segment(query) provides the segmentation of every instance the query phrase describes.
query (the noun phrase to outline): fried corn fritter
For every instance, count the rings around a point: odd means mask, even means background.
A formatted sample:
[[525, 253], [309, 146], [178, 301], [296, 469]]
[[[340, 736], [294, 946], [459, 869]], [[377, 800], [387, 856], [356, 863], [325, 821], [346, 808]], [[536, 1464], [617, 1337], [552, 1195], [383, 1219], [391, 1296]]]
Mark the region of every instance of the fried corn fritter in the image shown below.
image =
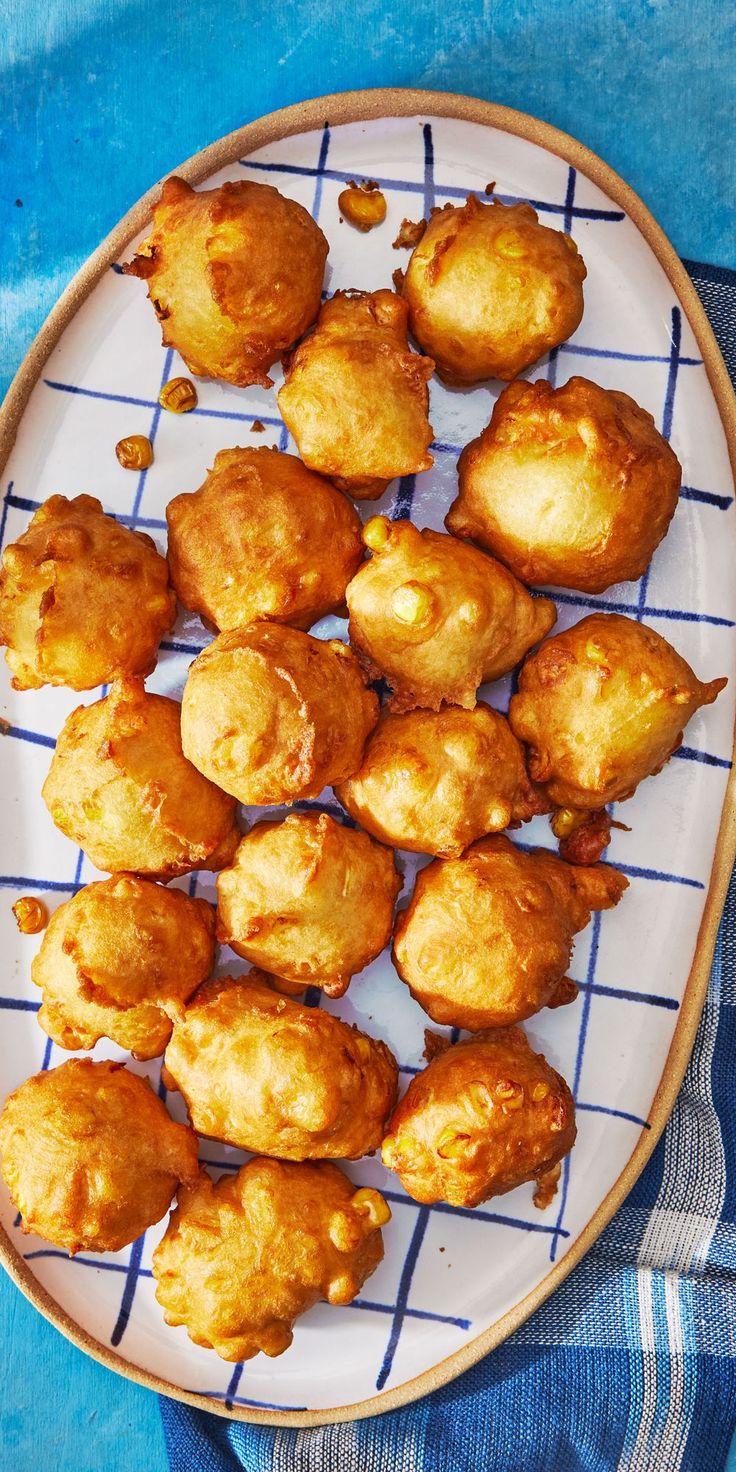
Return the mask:
[[513, 735], [505, 717], [481, 701], [471, 710], [446, 705], [437, 712], [420, 709], [384, 715], [368, 741], [360, 769], [335, 790], [340, 802], [368, 833], [382, 842], [406, 850], [442, 856], [457, 856], [477, 837], [521, 823], [549, 809], [549, 804], [534, 788], [527, 777], [521, 745]]
[[434, 459], [428, 452], [434, 434], [428, 419], [429, 399], [427, 384], [434, 366], [431, 360], [411, 352], [407, 342], [407, 305], [389, 290], [338, 292], [322, 307], [315, 330], [296, 350], [288, 366], [285, 382], [278, 394], [279, 409], [307, 467], [331, 477], [337, 486], [357, 499], [375, 499], [393, 478], [430, 469]]
[[241, 842], [232, 865], [218, 876], [218, 938], [245, 959], [293, 985], [298, 992], [308, 986], [319, 986], [328, 996], [339, 997], [345, 992], [352, 977], [383, 951], [391, 935], [394, 905], [402, 883], [391, 851], [322, 812], [292, 814], [281, 822], [259, 822]]
[[643, 779], [659, 771], [680, 743], [687, 722], [701, 706], [712, 703], [727, 682], [723, 677], [702, 684], [687, 663], [663, 637], [638, 621], [616, 614], [594, 614], [548, 640], [522, 665], [517, 693], [511, 700], [509, 720], [516, 737], [527, 745], [530, 776], [543, 786], [552, 803], [563, 808], [590, 810], [630, 797]]
[[202, 899], [124, 873], [87, 886], [54, 913], [32, 964], [32, 980], [43, 991], [43, 1004], [37, 1017], [41, 1026], [60, 1047], [72, 1050], [92, 1048], [99, 1039], [106, 1036], [141, 1060], [163, 1054], [176, 1017], [183, 1015], [184, 1004], [212, 971], [215, 951], [215, 918], [213, 908]]
[[595, 593], [622, 581], [640, 578], [666, 532], [677, 505], [682, 471], [675, 453], [656, 429], [652, 416], [625, 393], [609, 390], [578, 376], [556, 389], [542, 379], [536, 383], [514, 382], [500, 395], [487, 428], [463, 450], [458, 466], [459, 494], [444, 521], [450, 532], [477, 540], [526, 583], [555, 585]]
[[83, 691], [125, 675], [148, 675], [155, 666], [159, 641], [176, 621], [176, 598], [170, 587], [166, 563], [147, 534], [129, 529], [104, 513], [99, 499], [83, 494], [71, 500], [56, 494], [41, 505], [18, 541], [4, 548], [0, 569], [0, 644], [8, 645], [6, 656], [16, 690], [36, 689], [49, 683]]
[[148, 1083], [116, 1062], [74, 1059], [28, 1079], [7, 1100], [0, 1116], [0, 1146], [2, 1173], [13, 1201], [21, 1214], [23, 1231], [33, 1232], [73, 1255], [80, 1251], [118, 1252], [163, 1217], [180, 1182], [193, 1185], [198, 1176], [197, 1141], [192, 1129], [174, 1122]]
[[168, 554], [172, 580], [181, 603], [220, 630], [242, 627], [259, 618], [287, 623], [305, 629], [343, 605], [345, 589], [363, 557], [360, 520], [352, 504], [327, 480], [306, 469], [296, 457], [265, 447], [221, 450], [201, 489], [176, 496], [167, 506]]
[[271, 186], [242, 178], [210, 190], [194, 191], [183, 179], [173, 176], [165, 181], [158, 204], [154, 205], [152, 231], [124, 271], [147, 282], [148, 294], [162, 328], [162, 343], [177, 350], [192, 373], [244, 386], [273, 384], [267, 372], [279, 356], [306, 331], [317, 316], [329, 243], [306, 209]]
[[192, 662], [183, 695], [181, 725], [184, 754], [202, 774], [245, 804], [271, 805], [319, 795], [324, 787], [347, 777], [359, 768], [365, 742], [378, 717], [378, 701], [350, 648], [336, 640], [323, 641], [284, 625], [264, 622], [221, 634]]
[[165, 1235], [152, 1258], [157, 1297], [171, 1326], [184, 1325], [194, 1344], [213, 1349], [226, 1361], [245, 1361], [260, 1352], [275, 1358], [292, 1343], [294, 1321], [321, 1299], [338, 1304], [350, 1303], [384, 1256], [380, 1227], [390, 1219], [390, 1209], [379, 1192], [366, 1188], [357, 1190], [337, 1166], [328, 1162], [295, 1163], [252, 1158], [234, 1176], [221, 1178], [216, 1185], [204, 1170], [196, 1184], [181, 1189]]
[[115, 683], [106, 698], [72, 712], [61, 730], [42, 795], [56, 826], [88, 855], [95, 867], [112, 873], [124, 871], [168, 879], [198, 868], [219, 868], [231, 860], [241, 834], [235, 821], [235, 801], [202, 776], [182, 754], [179, 703], [145, 691], [142, 680], [128, 679]]
[[441, 1051], [422, 1072], [414, 1077], [394, 1113], [382, 1150], [383, 1163], [397, 1174], [408, 1194], [421, 1203], [447, 1202], [458, 1207], [471, 1207], [531, 1180], [541, 1180], [572, 1149], [576, 1134], [574, 1100], [567, 1085], [540, 1054], [534, 1054], [521, 1028], [508, 1027], [479, 1035]]
[[203, 985], [174, 1029], [165, 1057], [167, 1084], [183, 1093], [194, 1128], [202, 1134], [251, 1151], [285, 1159], [330, 1158], [357, 1159], [378, 1149], [387, 1118], [395, 1103], [398, 1073], [396, 1062], [387, 1046], [319, 1009], [306, 1007], [274, 990], [262, 972], [254, 971], [242, 978], [217, 978]]
[[573, 867], [552, 853], [540, 850], [529, 853], [517, 849], [507, 838], [499, 835], [477, 840], [460, 858], [436, 860], [420, 871], [409, 906], [397, 919], [394, 946], [395, 966], [416, 1000], [434, 1021], [473, 1031], [521, 1022], [546, 1006], [573, 999], [578, 989], [566, 980], [575, 934], [589, 923], [591, 912], [615, 907], [629, 883], [625, 877], [609, 866]]
[[443, 702], [473, 708], [478, 685], [507, 673], [554, 624], [557, 610], [548, 598], [533, 598], [508, 570], [488, 555], [448, 535], [418, 529], [408, 520], [391, 521], [382, 516], [370, 519], [364, 530], [364, 541], [373, 554], [348, 585], [346, 599], [350, 615], [350, 640], [371, 677], [383, 674], [394, 692], [390, 708], [400, 711], [420, 706], [438, 711]]
[[485, 205], [471, 194], [463, 206], [448, 205], [432, 214], [407, 266], [402, 292], [409, 307], [411, 332], [424, 351], [434, 359], [440, 376], [451, 384], [470, 384], [490, 378], [511, 380], [576, 331], [582, 317], [585, 266], [571, 237], [540, 224], [535, 210], [528, 204], [503, 205], [495, 200]]

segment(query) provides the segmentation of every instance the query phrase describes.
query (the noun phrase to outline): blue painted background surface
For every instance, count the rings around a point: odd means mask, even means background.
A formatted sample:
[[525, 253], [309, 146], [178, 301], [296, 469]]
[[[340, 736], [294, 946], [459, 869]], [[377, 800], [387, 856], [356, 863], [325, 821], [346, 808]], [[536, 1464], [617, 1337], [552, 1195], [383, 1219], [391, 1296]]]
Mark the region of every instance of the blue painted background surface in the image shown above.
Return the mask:
[[[733, 266], [736, 193], [733, 140], [736, 111], [736, 9], [718, 0], [518, 0], [411, 0], [404, 7], [382, 0], [96, 0], [0, 0], [0, 385], [4, 389], [56, 297], [92, 249], [147, 187], [198, 148], [265, 111], [319, 93], [361, 86], [404, 85], [469, 92], [536, 114], [579, 137], [622, 173], [650, 206], [681, 255]], [[93, 1364], [61, 1339], [0, 1274], [0, 1472], [30, 1472], [45, 1466], [60, 1472], [163, 1472], [166, 1461], [156, 1398]]]

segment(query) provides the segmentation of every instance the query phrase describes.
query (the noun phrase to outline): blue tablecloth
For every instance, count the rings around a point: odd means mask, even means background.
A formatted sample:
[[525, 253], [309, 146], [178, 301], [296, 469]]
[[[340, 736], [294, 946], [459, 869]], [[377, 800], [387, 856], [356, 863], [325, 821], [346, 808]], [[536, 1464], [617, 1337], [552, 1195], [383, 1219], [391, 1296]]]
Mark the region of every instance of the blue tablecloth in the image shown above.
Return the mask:
[[[381, 0], [356, 0], [345, 6], [323, 0], [155, 0], [46, 0], [3, 7], [0, 69], [0, 226], [4, 248], [0, 305], [0, 385], [4, 388], [60, 290], [99, 240], [150, 183], [212, 139], [274, 107], [334, 89], [395, 84], [471, 92], [537, 114], [579, 136], [617, 168], [645, 198], [683, 256], [732, 264], [734, 215], [733, 122], [736, 106], [733, 10], [716, 0], [524, 0], [416, 0], [401, 11]], [[274, 1433], [190, 1418], [172, 1403], [164, 1403], [165, 1446], [157, 1398], [102, 1369], [69, 1346], [0, 1274], [0, 1468], [21, 1472], [129, 1472], [246, 1466], [259, 1472], [410, 1472], [496, 1472], [597, 1472], [617, 1468], [721, 1472], [736, 1415], [733, 1313], [735, 1140], [727, 1108], [727, 1058], [733, 1058], [736, 894], [732, 893], [698, 1051], [668, 1133], [632, 1197], [588, 1258], [531, 1323], [466, 1377], [415, 1409], [352, 1428]], [[700, 1182], [689, 1174], [706, 1152], [716, 1171], [719, 1193], [703, 1230], [710, 1244], [698, 1269], [676, 1284], [654, 1227], [698, 1208]], [[717, 273], [696, 278], [724, 347], [736, 339], [734, 297]]]

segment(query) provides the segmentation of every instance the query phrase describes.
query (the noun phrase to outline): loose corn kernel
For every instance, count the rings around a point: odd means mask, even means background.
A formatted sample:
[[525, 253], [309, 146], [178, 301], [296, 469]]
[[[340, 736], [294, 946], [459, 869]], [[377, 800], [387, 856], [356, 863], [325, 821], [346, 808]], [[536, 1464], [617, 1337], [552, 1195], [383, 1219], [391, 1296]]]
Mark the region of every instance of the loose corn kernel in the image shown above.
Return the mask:
[[391, 605], [394, 616], [403, 623], [414, 625], [426, 622], [430, 616], [435, 602], [433, 593], [427, 586], [415, 581], [411, 581], [397, 587], [392, 594]]
[[159, 402], [162, 408], [171, 412], [179, 414], [189, 412], [196, 407], [198, 400], [196, 389], [190, 379], [183, 377], [177, 377], [164, 384], [159, 395]]
[[495, 240], [495, 251], [504, 258], [513, 259], [522, 259], [527, 253], [526, 243], [520, 235], [515, 231], [509, 229], [500, 231]]
[[368, 521], [363, 530], [363, 541], [371, 552], [380, 552], [384, 550], [390, 538], [391, 526], [389, 519], [383, 516], [375, 516]]
[[540, 1103], [549, 1095], [550, 1087], [545, 1081], [540, 1081], [533, 1085], [531, 1092], [531, 1098], [534, 1103]]
[[437, 1152], [442, 1159], [455, 1159], [461, 1156], [465, 1151], [470, 1138], [468, 1134], [459, 1130], [453, 1126], [448, 1126], [441, 1133], [436, 1143]]
[[26, 896], [16, 901], [12, 908], [19, 931], [24, 934], [35, 935], [45, 928], [48, 922], [48, 913], [45, 904], [36, 897]]
[[360, 231], [365, 233], [384, 221], [386, 214], [386, 199], [379, 189], [368, 190], [354, 186], [350, 186], [340, 193], [338, 200], [338, 208], [343, 217]]
[[122, 439], [115, 445], [115, 452], [120, 465], [127, 470], [146, 470], [153, 462], [153, 448], [149, 439], [143, 435], [132, 435]]
[[352, 1199], [351, 1205], [356, 1212], [367, 1217], [372, 1227], [379, 1228], [385, 1225], [391, 1219], [391, 1211], [383, 1196], [376, 1190], [369, 1188], [360, 1188], [355, 1194]]

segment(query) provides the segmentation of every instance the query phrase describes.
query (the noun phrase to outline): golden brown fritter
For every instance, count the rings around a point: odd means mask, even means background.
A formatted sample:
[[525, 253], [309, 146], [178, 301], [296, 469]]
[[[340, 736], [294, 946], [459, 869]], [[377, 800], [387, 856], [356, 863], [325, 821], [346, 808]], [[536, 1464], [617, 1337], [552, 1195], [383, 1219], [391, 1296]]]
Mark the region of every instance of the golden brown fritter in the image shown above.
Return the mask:
[[164, 183], [159, 201], [153, 208], [153, 230], [124, 270], [147, 281], [149, 296], [162, 327], [162, 342], [178, 351], [193, 374], [222, 379], [241, 386], [272, 384], [267, 371], [284, 350], [304, 333], [318, 314], [328, 244], [324, 235], [306, 209], [271, 186], [243, 179], [196, 193], [183, 179], [173, 176]]
[[353, 831], [322, 812], [289, 815], [283, 822], [261, 822], [255, 825], [239, 845], [233, 865], [218, 876], [218, 939], [257, 966], [302, 990], [309, 985], [320, 987], [328, 996], [339, 997], [345, 992], [352, 976], [380, 954], [391, 936], [394, 905], [402, 883], [391, 852], [359, 831]]
[[165, 1235], [152, 1257], [157, 1299], [170, 1326], [184, 1325], [194, 1344], [213, 1349], [226, 1361], [242, 1361], [262, 1352], [272, 1357], [282, 1354], [292, 1342], [294, 1321], [321, 1299], [336, 1304], [350, 1303], [384, 1256], [380, 1227], [390, 1219], [390, 1209], [379, 1192], [366, 1188], [357, 1190], [337, 1166], [327, 1162], [295, 1163], [253, 1158], [232, 1177], [222, 1177], [216, 1185], [204, 1170], [195, 1185], [181, 1189]]
[[297, 458], [268, 447], [220, 450], [200, 490], [175, 497], [165, 510], [169, 529], [168, 554], [172, 580], [182, 605], [199, 613], [219, 630], [237, 628], [263, 618], [308, 629], [317, 619], [343, 606], [345, 589], [363, 557], [360, 520], [354, 507], [330, 482], [306, 469]]
[[587, 271], [571, 237], [541, 225], [533, 208], [527, 204], [504, 206], [498, 200], [484, 205], [472, 194], [463, 206], [447, 206], [432, 215], [406, 269], [402, 293], [409, 306], [411, 332], [421, 346], [435, 361], [439, 375], [451, 384], [468, 384], [491, 378], [511, 380], [576, 331], [583, 314], [582, 284]]
[[339, 292], [323, 305], [315, 330], [297, 349], [287, 367], [285, 384], [278, 392], [279, 409], [306, 466], [331, 477], [336, 485], [358, 499], [375, 499], [392, 478], [430, 469], [434, 459], [428, 452], [432, 439], [427, 382], [434, 368], [432, 361], [408, 350], [406, 304], [387, 289], [374, 292]]
[[367, 736], [378, 718], [378, 702], [350, 648], [336, 640], [323, 641], [284, 625], [264, 622], [221, 634], [191, 664], [182, 701], [182, 737], [184, 753], [200, 772], [244, 803], [262, 805], [290, 803], [298, 798], [317, 797], [324, 787], [351, 775], [359, 766]]
[[114, 1252], [131, 1243], [165, 1214], [179, 1183], [193, 1184], [198, 1177], [197, 1141], [192, 1129], [174, 1122], [147, 1082], [116, 1062], [71, 1059], [59, 1067], [28, 1079], [7, 1099], [0, 1118], [0, 1147], [3, 1175], [13, 1201], [22, 1216], [22, 1231], [35, 1233], [73, 1255], [79, 1251]]
[[416, 1200], [427, 1204], [440, 1201], [467, 1208], [546, 1175], [572, 1148], [576, 1134], [574, 1100], [567, 1085], [540, 1054], [534, 1054], [521, 1028], [511, 1027], [480, 1034], [438, 1053], [426, 1069], [413, 1078], [390, 1123], [390, 1132], [382, 1147], [383, 1163], [398, 1175], [406, 1191]]
[[592, 911], [614, 907], [629, 884], [622, 874], [607, 866], [571, 867], [553, 853], [540, 850], [526, 854], [501, 835], [476, 841], [460, 858], [436, 860], [418, 874], [410, 905], [397, 919], [394, 946], [395, 966], [417, 1001], [434, 1021], [476, 1031], [523, 1021], [546, 1006], [572, 1000], [578, 991], [573, 984], [561, 986], [572, 955], [574, 934], [588, 924]]
[[616, 583], [641, 577], [666, 532], [677, 505], [682, 470], [674, 452], [655, 427], [653, 417], [626, 394], [601, 387], [579, 376], [555, 390], [545, 381], [511, 383], [497, 400], [489, 426], [463, 450], [458, 464], [459, 494], [444, 522], [451, 532], [477, 540], [510, 568], [524, 583], [547, 583], [597, 593]]
[[437, 712], [420, 710], [384, 715], [367, 743], [361, 768], [335, 790], [346, 810], [374, 837], [397, 848], [443, 856], [458, 856], [476, 837], [517, 824], [549, 809], [549, 803], [537, 793], [527, 777], [522, 749], [503, 716], [481, 701], [471, 710], [447, 705]]
[[72, 712], [62, 728], [42, 794], [55, 824], [104, 872], [126, 871], [168, 879], [201, 867], [215, 870], [230, 861], [240, 838], [233, 799], [201, 776], [182, 754], [179, 703], [145, 691], [142, 680], [128, 679], [116, 682], [106, 698]]
[[32, 981], [43, 990], [43, 1004], [38, 1015], [39, 1024], [60, 1047], [72, 1050], [92, 1048], [99, 1039], [106, 1036], [142, 1060], [162, 1054], [171, 1035], [173, 1020], [183, 1014], [185, 1003], [212, 971], [215, 949], [215, 920], [213, 908], [203, 900], [134, 876], [118, 874], [105, 881], [88, 885], [54, 913], [32, 965]]
[[437, 711], [443, 702], [473, 708], [478, 686], [510, 671], [529, 649], [549, 631], [556, 619], [556, 607], [548, 598], [533, 598], [506, 568], [485, 553], [445, 534], [418, 529], [410, 522], [373, 517], [364, 528], [364, 540], [373, 554], [349, 584], [345, 595], [350, 615], [350, 639], [371, 677], [383, 674], [394, 692], [390, 705], [396, 711], [422, 706]]
[[0, 573], [0, 644], [7, 644], [6, 660], [13, 674], [12, 685], [17, 690], [35, 689], [47, 684], [86, 690], [124, 675], [148, 674], [154, 669], [159, 642], [176, 620], [176, 598], [169, 585], [167, 564], [148, 535], [126, 528], [104, 513], [99, 499], [83, 494], [71, 500], [56, 494], [43, 503], [18, 541], [4, 548]]
[[616, 614], [594, 614], [551, 638], [526, 660], [519, 677], [518, 693], [512, 698], [509, 717], [514, 734], [529, 748], [529, 768], [532, 778], [543, 785], [553, 804], [572, 809], [596, 809], [631, 796], [641, 780], [659, 771], [680, 743], [684, 727], [699, 707], [712, 703], [727, 682], [724, 677], [702, 684], [682, 657], [658, 633], [636, 621]]
[[165, 1057], [167, 1083], [183, 1093], [194, 1128], [200, 1133], [245, 1149], [286, 1159], [331, 1158], [357, 1159], [378, 1149], [386, 1120], [395, 1102], [398, 1072], [394, 1057], [383, 1042], [371, 1038], [320, 1009], [306, 1007], [274, 990], [262, 972], [253, 971], [245, 977], [212, 979], [199, 990], [181, 1021], [176, 1023]]

